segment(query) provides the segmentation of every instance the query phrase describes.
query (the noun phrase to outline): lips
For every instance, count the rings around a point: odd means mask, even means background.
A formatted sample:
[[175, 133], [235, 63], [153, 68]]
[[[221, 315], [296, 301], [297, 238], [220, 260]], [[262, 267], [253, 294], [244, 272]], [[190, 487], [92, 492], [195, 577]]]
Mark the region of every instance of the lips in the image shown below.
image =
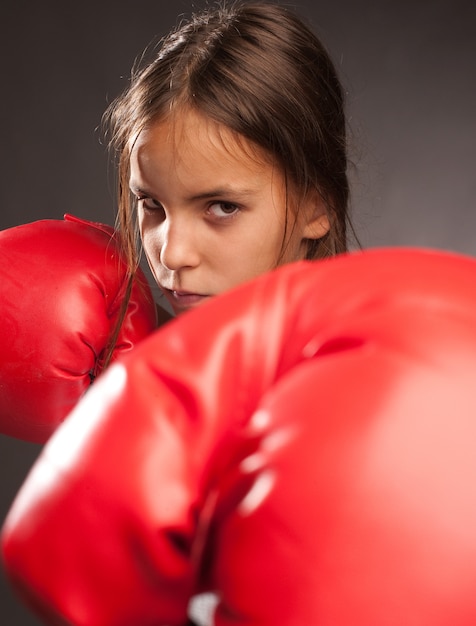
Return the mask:
[[164, 294], [175, 312], [176, 313], [182, 312], [199, 305], [211, 296], [180, 290], [172, 290], [161, 287]]

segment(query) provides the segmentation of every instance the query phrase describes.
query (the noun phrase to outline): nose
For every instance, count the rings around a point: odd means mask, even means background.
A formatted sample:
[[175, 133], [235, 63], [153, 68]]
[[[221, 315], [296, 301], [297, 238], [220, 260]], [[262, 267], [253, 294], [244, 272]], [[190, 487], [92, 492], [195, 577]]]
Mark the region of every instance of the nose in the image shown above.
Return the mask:
[[186, 268], [196, 267], [200, 263], [199, 243], [196, 231], [193, 224], [186, 220], [165, 220], [161, 226], [162, 232], [162, 238], [160, 253], [160, 261], [163, 266], [171, 271], [177, 271]]

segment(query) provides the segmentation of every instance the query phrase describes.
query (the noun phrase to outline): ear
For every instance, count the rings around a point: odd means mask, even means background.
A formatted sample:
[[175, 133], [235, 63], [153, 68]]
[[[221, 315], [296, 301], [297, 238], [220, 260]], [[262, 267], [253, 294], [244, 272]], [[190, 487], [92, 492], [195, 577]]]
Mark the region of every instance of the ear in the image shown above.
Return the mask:
[[305, 222], [304, 221], [302, 232], [303, 239], [319, 239], [325, 235], [330, 230], [330, 221], [326, 207], [322, 199], [316, 191], [307, 200], [303, 214]]

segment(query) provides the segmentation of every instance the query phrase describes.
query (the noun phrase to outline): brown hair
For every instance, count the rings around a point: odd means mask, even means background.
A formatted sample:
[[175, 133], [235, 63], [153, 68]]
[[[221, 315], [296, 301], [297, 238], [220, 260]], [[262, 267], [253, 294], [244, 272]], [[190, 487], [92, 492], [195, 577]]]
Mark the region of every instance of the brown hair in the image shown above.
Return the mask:
[[118, 155], [118, 221], [131, 266], [137, 263], [137, 230], [134, 201], [129, 190], [129, 162], [132, 139], [142, 130], [182, 105], [192, 107], [249, 140], [269, 153], [281, 167], [289, 188], [297, 199], [296, 205], [309, 193], [317, 190], [324, 202], [330, 222], [330, 231], [319, 240], [309, 240], [307, 258], [322, 258], [347, 250], [348, 198], [346, 127], [342, 87], [329, 55], [313, 32], [288, 9], [274, 4], [245, 2], [222, 6], [197, 13], [164, 38], [147, 65], [133, 69], [130, 87], [110, 106], [105, 119], [111, 123], [111, 143]]

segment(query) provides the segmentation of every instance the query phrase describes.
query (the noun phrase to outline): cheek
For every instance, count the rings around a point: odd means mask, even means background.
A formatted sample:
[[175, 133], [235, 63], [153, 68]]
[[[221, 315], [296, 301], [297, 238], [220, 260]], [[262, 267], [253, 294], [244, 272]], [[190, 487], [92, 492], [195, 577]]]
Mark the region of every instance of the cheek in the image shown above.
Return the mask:
[[143, 249], [146, 256], [149, 261], [155, 264], [159, 261], [161, 247], [159, 235], [156, 229], [148, 228], [144, 226], [144, 223], [139, 221], [139, 230]]
[[[282, 249], [282, 241], [283, 234], [280, 229], [274, 229], [269, 227], [260, 231], [258, 229], [244, 237], [241, 243], [239, 254], [235, 254], [235, 261], [231, 264], [241, 283], [247, 281], [274, 269], [277, 267]], [[236, 258], [240, 258], [240, 262], [236, 264]]]

